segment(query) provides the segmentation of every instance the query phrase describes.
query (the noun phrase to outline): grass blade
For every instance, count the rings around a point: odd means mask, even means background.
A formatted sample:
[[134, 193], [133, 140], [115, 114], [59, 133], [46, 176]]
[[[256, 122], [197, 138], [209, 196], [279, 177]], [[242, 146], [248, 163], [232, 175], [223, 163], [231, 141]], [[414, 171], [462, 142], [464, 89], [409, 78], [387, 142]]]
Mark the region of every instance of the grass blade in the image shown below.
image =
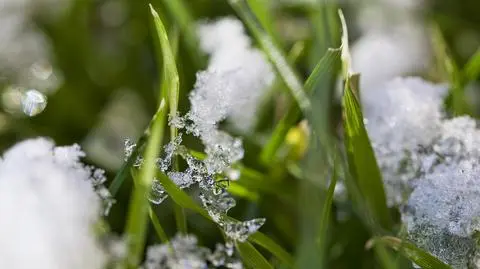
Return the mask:
[[256, 39], [267, 55], [270, 61], [274, 67], [277, 73], [282, 79], [299, 106], [304, 113], [309, 111], [311, 105], [303, 88], [302, 83], [295, 71], [291, 66], [283, 53], [276, 45], [273, 38], [266, 31], [261, 25], [256, 17], [252, 12], [246, 0], [229, 0], [230, 5], [235, 9], [238, 14], [251, 31]]
[[388, 236], [373, 239], [373, 243], [376, 244], [378, 243], [389, 247], [397, 251], [404, 256], [422, 268], [427, 269], [451, 269], [450, 265], [447, 265], [429, 253], [417, 247], [413, 244], [409, 242], [400, 240], [399, 238]]
[[257, 251], [253, 245], [248, 242], [236, 242], [236, 247], [242, 259], [247, 266], [248, 268], [257, 269], [273, 269], [273, 266], [265, 259], [261, 253]]
[[128, 239], [127, 246], [128, 251], [123, 264], [123, 268], [137, 268], [141, 261], [142, 254], [145, 243], [149, 207], [149, 203], [147, 196], [150, 190], [155, 174], [156, 167], [155, 162], [160, 150], [166, 122], [167, 108], [164, 98], [160, 103], [159, 108], [153, 119], [153, 124], [150, 130], [149, 136], [144, 155], [144, 162], [139, 174], [139, 179], [133, 190], [131, 201], [129, 205], [128, 218], [125, 232]]
[[316, 239], [318, 243], [318, 251], [319, 249], [318, 255], [320, 255], [319, 259], [321, 263], [322, 267], [320, 268], [326, 268], [327, 247], [329, 238], [328, 235], [328, 229], [330, 222], [330, 215], [332, 208], [333, 201], [335, 188], [337, 181], [337, 163], [334, 158], [334, 165], [332, 173], [331, 181], [324, 200], [323, 205], [320, 222], [320, 226], [318, 230], [318, 234]]
[[475, 53], [468, 61], [464, 68], [464, 75], [467, 81], [473, 81], [477, 79], [479, 77], [480, 73], [480, 47]]
[[271, 253], [279, 260], [289, 267], [292, 268], [294, 267], [294, 261], [293, 257], [274, 241], [261, 232], [257, 232], [253, 234], [247, 239], [251, 242], [256, 244], [260, 246]]
[[[158, 62], [163, 62], [162, 87], [163, 98], [169, 101], [168, 102], [170, 115], [176, 115], [178, 109], [179, 91], [179, 77], [176, 65], [175, 58], [166, 30], [158, 14], [154, 9], [152, 5], [150, 5], [150, 10], [152, 15], [157, 37], [160, 45], [157, 51], [157, 56]], [[171, 140], [178, 134], [175, 126], [171, 125]]]
[[[327, 52], [317, 64], [307, 80], [304, 87], [307, 93], [310, 93], [314, 91], [321, 91], [325, 93], [325, 96], [322, 96], [324, 106], [320, 105], [318, 107], [324, 109], [325, 114], [319, 115], [326, 119], [329, 117], [327, 111], [331, 100], [328, 95], [329, 91], [323, 87], [323, 82], [331, 76], [336, 66], [338, 66], [340, 62], [340, 50], [336, 49], [329, 49]], [[289, 129], [297, 122], [301, 115], [299, 107], [294, 105], [289, 108], [287, 112], [279, 122], [275, 128], [269, 140], [263, 149], [260, 156], [262, 162], [265, 164], [271, 163], [271, 160], [275, 158], [276, 153], [282, 144]]]
[[389, 229], [392, 223], [386, 203], [386, 199], [381, 174], [376, 161], [375, 156], [366, 131], [363, 121], [363, 117], [359, 103], [353, 92], [349, 78], [347, 79], [343, 101], [344, 117], [345, 141], [349, 170], [356, 185], [360, 190], [362, 197], [365, 201], [369, 211], [375, 221], [379, 223], [384, 228]]
[[150, 219], [158, 237], [162, 243], [165, 243], [169, 241], [168, 238], [168, 237], [165, 232], [159, 221], [157, 216], [150, 206], [149, 211], [149, 213]]

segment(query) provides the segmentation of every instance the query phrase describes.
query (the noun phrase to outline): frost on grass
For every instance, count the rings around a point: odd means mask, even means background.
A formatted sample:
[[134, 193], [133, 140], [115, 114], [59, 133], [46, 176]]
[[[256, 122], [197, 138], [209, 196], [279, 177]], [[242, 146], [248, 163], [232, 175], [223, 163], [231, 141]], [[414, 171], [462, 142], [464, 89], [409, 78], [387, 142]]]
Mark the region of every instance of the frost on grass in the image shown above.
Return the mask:
[[[227, 216], [227, 211], [236, 205], [235, 199], [226, 191], [230, 180], [238, 179], [240, 173], [231, 166], [241, 160], [244, 154], [242, 140], [220, 129], [219, 125], [226, 120], [238, 131], [248, 133], [255, 124], [257, 107], [273, 79], [273, 73], [269, 64], [262, 53], [251, 46], [251, 41], [246, 35], [240, 21], [230, 18], [226, 18], [210, 23], [201, 23], [198, 28], [201, 48], [211, 56], [206, 70], [197, 73], [197, 79], [189, 98], [191, 106], [189, 111], [184, 115], [170, 115], [169, 124], [179, 129], [179, 135], [164, 147], [161, 157], [157, 161], [157, 168], [164, 173], [181, 189], [198, 186], [200, 190], [200, 200], [210, 216], [224, 231], [229, 240], [244, 241], [261, 227], [266, 220], [262, 218], [242, 222], [234, 220]], [[204, 146], [204, 156], [193, 155], [182, 143], [183, 135], [192, 135], [200, 140]], [[154, 204], [161, 204], [168, 195], [161, 183], [155, 179], [149, 199]], [[127, 159], [133, 152], [136, 144], [126, 141], [125, 151]], [[173, 164], [176, 160], [182, 160], [188, 165], [183, 171], [177, 171]], [[140, 167], [143, 161], [141, 157], [135, 161], [134, 166]]]
[[193, 235], [183, 235], [177, 234], [169, 243], [150, 246], [147, 250], [147, 256], [142, 269], [173, 269], [186, 268], [195, 269], [216, 268], [243, 269], [242, 263], [234, 257], [234, 251], [232, 242], [228, 242], [225, 244], [217, 244], [216, 248], [213, 252], [208, 248], [200, 246], [199, 247], [197, 238]]
[[385, 84], [384, 88], [362, 92], [362, 97], [364, 101], [364, 114], [368, 133], [373, 145], [378, 162], [382, 172], [386, 188], [389, 205], [401, 204], [409, 194], [409, 183], [420, 171], [422, 151], [430, 146], [441, 130], [443, 98], [446, 93], [447, 87], [443, 85], [435, 85], [418, 78], [411, 77], [409, 78], [397, 78]]
[[102, 171], [82, 164], [80, 159], [85, 156], [78, 145], [62, 147], [55, 147], [52, 141], [44, 138], [38, 138], [20, 142], [5, 152], [0, 162], [0, 228], [0, 268], [39, 268], [43, 269], [84, 268], [102, 268], [106, 260], [106, 255], [93, 232], [93, 227], [99, 220], [103, 212], [102, 198], [111, 199], [108, 193], [102, 184], [105, 179]]

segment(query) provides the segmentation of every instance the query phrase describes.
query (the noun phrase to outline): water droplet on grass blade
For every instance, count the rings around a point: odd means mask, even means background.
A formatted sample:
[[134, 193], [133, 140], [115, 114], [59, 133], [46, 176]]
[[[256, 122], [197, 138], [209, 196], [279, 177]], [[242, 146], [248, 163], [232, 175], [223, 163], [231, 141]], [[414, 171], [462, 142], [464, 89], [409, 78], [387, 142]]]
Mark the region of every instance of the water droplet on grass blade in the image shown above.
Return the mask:
[[22, 97], [22, 109], [25, 114], [29, 116], [33, 116], [37, 115], [43, 111], [46, 107], [47, 103], [47, 99], [45, 95], [38, 91], [33, 89], [29, 89], [31, 90], [26, 91]]

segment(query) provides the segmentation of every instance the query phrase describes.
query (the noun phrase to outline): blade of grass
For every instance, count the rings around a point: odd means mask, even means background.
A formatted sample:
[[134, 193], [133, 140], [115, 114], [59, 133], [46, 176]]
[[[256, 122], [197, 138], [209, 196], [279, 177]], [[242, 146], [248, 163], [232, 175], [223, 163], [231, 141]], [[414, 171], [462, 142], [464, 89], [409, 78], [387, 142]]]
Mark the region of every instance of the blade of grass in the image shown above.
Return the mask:
[[360, 192], [360, 199], [364, 200], [368, 216], [366, 219], [373, 219], [376, 224], [388, 231], [392, 225], [392, 220], [386, 202], [386, 198], [381, 174], [365, 127], [363, 121], [363, 116], [359, 102], [353, 91], [359, 94], [358, 75], [352, 74], [351, 67], [350, 53], [348, 43], [348, 31], [342, 11], [339, 9], [339, 14], [342, 25], [342, 64], [343, 76], [345, 80], [344, 93], [342, 101], [344, 116], [344, 126], [345, 136], [344, 141], [347, 155], [349, 175], [346, 179], [355, 181], [346, 185], [351, 187], [356, 186]]
[[247, 266], [248, 268], [257, 269], [273, 269], [274, 267], [265, 259], [261, 253], [257, 251], [253, 245], [248, 242], [236, 242], [236, 247], [242, 259]]
[[450, 265], [447, 265], [429, 253], [417, 247], [413, 244], [407, 241], [403, 241], [398, 238], [389, 236], [386, 236], [377, 238], [373, 239], [373, 244], [382, 244], [391, 248], [399, 252], [404, 256], [422, 268], [427, 269], [451, 269]]
[[305, 93], [301, 82], [295, 70], [291, 66], [284, 54], [275, 44], [273, 38], [265, 30], [258, 21], [255, 15], [250, 8], [246, 0], [229, 0], [229, 2], [232, 7], [242, 19], [252, 33], [266, 54], [278, 74], [282, 79], [300, 108], [305, 113], [309, 111], [311, 105]]
[[158, 237], [162, 243], [164, 243], [169, 242], [168, 237], [165, 232], [159, 221], [157, 216], [150, 206], [149, 208], [149, 213], [150, 219]]
[[464, 68], [464, 75], [467, 81], [473, 81], [477, 79], [479, 77], [480, 73], [480, 47], [470, 59], [469, 59]]
[[257, 232], [253, 234], [247, 239], [251, 242], [256, 244], [260, 246], [271, 253], [278, 259], [290, 268], [294, 268], [294, 261], [293, 257], [274, 241], [261, 232]]
[[127, 254], [121, 268], [137, 268], [141, 261], [145, 240], [147, 227], [149, 204], [147, 196], [151, 189], [151, 185], [155, 175], [155, 160], [159, 153], [163, 137], [166, 121], [167, 107], [166, 103], [163, 99], [160, 103], [158, 111], [154, 116], [153, 124], [151, 129], [151, 133], [147, 133], [149, 136], [144, 155], [144, 161], [140, 170], [139, 179], [134, 189], [129, 206], [128, 217], [125, 230], [127, 241]]
[[334, 164], [332, 174], [331, 181], [324, 200], [322, 209], [320, 222], [320, 226], [318, 230], [318, 234], [316, 239], [319, 246], [318, 247], [319, 252], [318, 253], [322, 268], [326, 268], [327, 264], [327, 249], [329, 237], [328, 234], [328, 229], [330, 222], [330, 215], [332, 208], [334, 194], [335, 188], [337, 181], [337, 162], [334, 157]]
[[343, 105], [345, 116], [344, 120], [345, 138], [345, 147], [347, 151], [348, 164], [351, 175], [356, 184], [359, 188], [369, 210], [373, 217], [382, 227], [387, 229], [391, 227], [391, 221], [387, 205], [381, 174], [377, 164], [373, 150], [371, 145], [363, 122], [363, 118], [359, 103], [353, 92], [348, 78], [345, 84], [345, 92], [343, 98]]
[[[276, 126], [270, 138], [264, 147], [260, 155], [261, 163], [268, 164], [273, 160], [278, 150], [282, 144], [289, 129], [297, 122], [301, 115], [301, 111], [299, 110], [298, 106], [292, 105]], [[329, 91], [321, 88], [322, 83], [331, 73], [340, 62], [340, 50], [336, 49], [329, 49], [327, 52], [317, 64], [307, 80], [304, 87], [307, 92], [312, 92], [316, 90], [328, 92]], [[326, 95], [323, 104], [327, 108], [329, 107], [330, 99]], [[325, 112], [324, 118], [328, 117], [327, 110]]]

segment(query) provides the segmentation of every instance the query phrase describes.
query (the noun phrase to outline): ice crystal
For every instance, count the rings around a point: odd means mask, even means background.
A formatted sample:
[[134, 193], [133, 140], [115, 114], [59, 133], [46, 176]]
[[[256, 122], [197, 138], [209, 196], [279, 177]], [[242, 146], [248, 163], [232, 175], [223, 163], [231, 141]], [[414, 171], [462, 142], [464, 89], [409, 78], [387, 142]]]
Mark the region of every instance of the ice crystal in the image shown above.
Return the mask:
[[250, 235], [256, 232], [264, 224], [266, 220], [263, 218], [259, 218], [241, 222], [239, 221], [227, 221], [224, 226], [224, 230], [226, 235], [230, 238], [242, 242], [246, 241]]
[[196, 237], [192, 235], [176, 235], [170, 242], [170, 244], [166, 244], [150, 246], [147, 251], [147, 257], [143, 267], [145, 269], [176, 269], [185, 268], [196, 269], [219, 268], [241, 269], [243, 267], [239, 260], [235, 259], [233, 256], [233, 246], [228, 243], [225, 245], [218, 243], [214, 252], [209, 249], [198, 245], [198, 241]]
[[5, 217], [0, 219], [0, 264], [0, 268], [39, 268], [43, 269], [62, 268], [104, 268], [106, 256], [96, 237], [92, 231], [92, 227], [100, 219], [102, 210], [101, 200], [94, 190], [105, 180], [102, 172], [81, 163], [80, 159], [85, 156], [78, 145], [63, 147], [56, 147], [52, 141], [44, 138], [37, 138], [20, 142], [5, 152], [0, 163], [0, 214]]
[[471, 162], [466, 161], [452, 166], [447, 166], [426, 175], [418, 180], [414, 189], [402, 214], [402, 219], [406, 223], [410, 239], [419, 246], [429, 251], [454, 268], [462, 269], [467, 267], [470, 257], [475, 252], [476, 240], [472, 237], [480, 229], [480, 170], [478, 166], [472, 166]]

